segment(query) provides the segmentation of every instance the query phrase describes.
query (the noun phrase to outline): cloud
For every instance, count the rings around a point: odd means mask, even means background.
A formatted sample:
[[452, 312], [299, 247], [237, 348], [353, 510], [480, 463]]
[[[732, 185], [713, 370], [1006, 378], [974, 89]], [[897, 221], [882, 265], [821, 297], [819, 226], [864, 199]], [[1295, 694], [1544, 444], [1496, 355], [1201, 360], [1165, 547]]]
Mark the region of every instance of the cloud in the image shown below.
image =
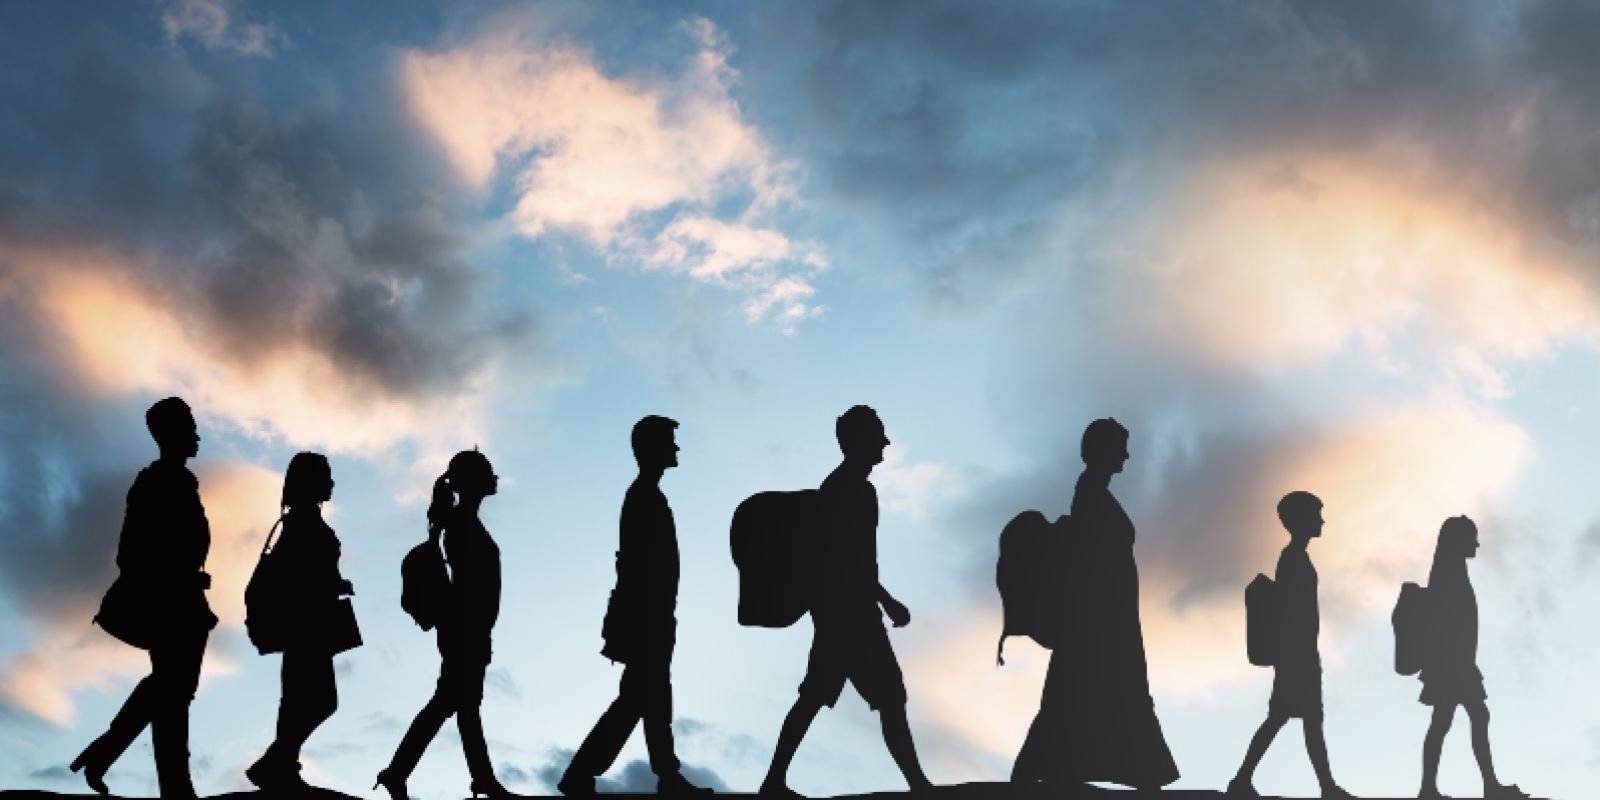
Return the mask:
[[[655, 792], [657, 779], [649, 764], [642, 760], [632, 760], [608, 775], [596, 779], [596, 792], [604, 794], [651, 794]], [[575, 751], [553, 747], [546, 763], [527, 772], [515, 767], [501, 767], [502, 771], [515, 770], [514, 774], [530, 775], [552, 792], [571, 763]], [[732, 791], [714, 770], [709, 768], [685, 763], [680, 766], [680, 772], [688, 781], [698, 786], [710, 788], [719, 793]]]
[[192, 38], [212, 50], [224, 50], [248, 56], [271, 58], [287, 46], [289, 38], [274, 25], [253, 22], [241, 23], [237, 21], [230, 2], [226, 0], [175, 0], [163, 10], [161, 22], [168, 41], [174, 43], [183, 38]]
[[900, 444], [893, 444], [885, 450], [883, 463], [874, 468], [872, 479], [879, 492], [883, 507], [891, 512], [903, 515], [914, 521], [925, 521], [935, 506], [961, 502], [971, 480], [958, 467], [938, 461], [913, 462], [909, 460], [910, 449]]
[[[514, 184], [515, 202], [507, 218], [521, 234], [532, 239], [563, 231], [587, 241], [613, 261], [684, 273], [694, 280], [736, 286], [756, 297], [744, 309], [753, 322], [774, 315], [784, 327], [821, 311], [808, 303], [814, 291], [809, 274], [828, 265], [821, 246], [798, 240], [759, 220], [795, 197], [794, 164], [776, 156], [760, 132], [746, 122], [731, 90], [738, 76], [728, 62], [731, 47], [724, 33], [707, 19], [695, 17], [679, 25], [676, 33], [693, 47], [679, 75], [630, 78], [608, 75], [591, 53], [568, 41], [547, 38], [526, 24], [507, 20], [465, 45], [435, 51], [409, 50], [399, 60], [400, 81], [420, 125], [434, 136], [464, 183], [483, 193], [503, 174]], [[734, 215], [714, 213], [731, 205], [741, 209]]]

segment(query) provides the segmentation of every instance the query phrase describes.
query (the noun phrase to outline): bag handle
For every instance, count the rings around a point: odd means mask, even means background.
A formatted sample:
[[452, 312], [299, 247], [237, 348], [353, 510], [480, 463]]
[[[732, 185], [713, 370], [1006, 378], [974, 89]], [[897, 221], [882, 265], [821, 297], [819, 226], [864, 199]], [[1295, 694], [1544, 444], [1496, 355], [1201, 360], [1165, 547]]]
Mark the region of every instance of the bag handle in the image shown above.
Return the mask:
[[269, 553], [272, 544], [274, 540], [274, 535], [279, 529], [283, 521], [284, 517], [280, 516], [269, 531], [259, 557], [263, 557]]

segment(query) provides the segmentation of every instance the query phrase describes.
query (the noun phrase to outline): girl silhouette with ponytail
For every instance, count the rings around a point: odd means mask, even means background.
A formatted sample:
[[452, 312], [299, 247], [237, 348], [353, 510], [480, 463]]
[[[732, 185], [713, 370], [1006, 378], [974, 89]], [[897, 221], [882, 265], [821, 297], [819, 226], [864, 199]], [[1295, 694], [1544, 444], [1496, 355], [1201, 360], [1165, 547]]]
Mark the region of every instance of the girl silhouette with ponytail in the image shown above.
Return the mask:
[[484, 681], [492, 650], [491, 633], [498, 616], [501, 584], [500, 551], [477, 515], [484, 498], [497, 492], [497, 479], [487, 458], [475, 450], [456, 453], [444, 474], [436, 482], [428, 515], [431, 537], [442, 537], [445, 557], [450, 569], [450, 587], [437, 623], [437, 643], [441, 658], [441, 671], [436, 691], [413, 721], [388, 766], [379, 773], [374, 789], [381, 785], [396, 800], [408, 800], [406, 782], [428, 744], [451, 715], [455, 715], [470, 774], [472, 794], [496, 798], [514, 797], [496, 779], [488, 753], [480, 716]]

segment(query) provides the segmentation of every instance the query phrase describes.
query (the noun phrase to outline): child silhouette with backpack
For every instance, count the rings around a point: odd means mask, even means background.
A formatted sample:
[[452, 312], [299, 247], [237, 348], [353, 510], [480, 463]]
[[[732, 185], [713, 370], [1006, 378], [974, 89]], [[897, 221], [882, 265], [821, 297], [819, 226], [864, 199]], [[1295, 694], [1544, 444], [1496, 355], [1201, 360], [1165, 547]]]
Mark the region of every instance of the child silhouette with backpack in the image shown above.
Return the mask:
[[1421, 648], [1420, 678], [1424, 686], [1418, 701], [1433, 708], [1430, 726], [1424, 739], [1422, 784], [1418, 796], [1424, 800], [1443, 798], [1437, 787], [1437, 775], [1444, 737], [1449, 732], [1457, 706], [1466, 708], [1471, 724], [1472, 747], [1484, 784], [1483, 797], [1492, 800], [1526, 799], [1528, 795], [1515, 785], [1501, 784], [1495, 772], [1488, 734], [1489, 714], [1483, 677], [1476, 664], [1478, 633], [1478, 606], [1465, 561], [1474, 557], [1479, 546], [1478, 529], [1468, 517], [1458, 516], [1447, 519], [1441, 527], [1431, 567], [1423, 605], [1427, 618], [1425, 646]]
[[[1253, 737], [1239, 771], [1228, 785], [1227, 794], [1232, 797], [1259, 797], [1252, 783], [1254, 770], [1279, 731], [1291, 717], [1302, 720], [1307, 751], [1324, 798], [1348, 798], [1352, 796], [1335, 783], [1329, 765], [1324, 736], [1320, 655], [1318, 650], [1319, 618], [1317, 573], [1309, 557], [1308, 544], [1321, 536], [1323, 524], [1321, 499], [1306, 491], [1293, 491], [1284, 496], [1277, 505], [1277, 515], [1292, 539], [1280, 554], [1271, 588], [1263, 598], [1251, 597], [1251, 640], [1261, 639], [1260, 616], [1272, 624], [1265, 637], [1274, 679], [1267, 717]], [[1253, 662], [1261, 654], [1252, 652]]]

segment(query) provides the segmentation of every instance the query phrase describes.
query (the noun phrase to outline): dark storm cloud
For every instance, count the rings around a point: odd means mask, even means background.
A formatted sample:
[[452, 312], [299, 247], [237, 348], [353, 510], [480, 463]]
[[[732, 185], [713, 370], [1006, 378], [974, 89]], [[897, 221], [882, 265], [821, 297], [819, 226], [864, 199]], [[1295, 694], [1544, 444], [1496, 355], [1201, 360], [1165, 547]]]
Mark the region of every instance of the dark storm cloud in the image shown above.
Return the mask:
[[130, 262], [136, 280], [205, 332], [220, 355], [243, 364], [291, 347], [306, 346], [329, 357], [354, 386], [402, 397], [445, 391], [496, 353], [531, 342], [532, 320], [524, 311], [491, 308], [484, 300], [483, 274], [465, 261], [468, 243], [442, 167], [408, 121], [380, 58], [351, 68], [321, 95], [290, 102], [277, 99], [251, 76], [200, 73], [177, 49], [139, 43], [93, 23], [78, 21], [53, 30], [49, 43], [28, 41], [28, 30], [13, 31], [0, 70], [30, 79], [0, 82], [0, 198], [0, 236], [45, 244], [100, 245]]
[[[413, 130], [377, 56], [339, 64], [275, 65], [269, 75], [283, 87], [221, 61], [192, 61], [187, 50], [162, 43], [154, 19], [41, 8], [8, 11], [0, 30], [0, 399], [0, 586], [34, 613], [77, 618], [108, 584], [125, 493], [137, 469], [153, 455], [137, 408], [113, 407], [83, 387], [54, 323], [39, 312], [28, 252], [110, 254], [114, 268], [175, 317], [220, 360], [245, 369], [281, 353], [310, 350], [336, 366], [342, 384], [317, 387], [335, 396], [406, 401], [455, 394], [464, 378], [504, 354], [537, 347], [531, 314], [490, 301], [485, 272], [466, 261], [471, 242], [446, 169]], [[314, 84], [317, 91], [282, 91]]]

